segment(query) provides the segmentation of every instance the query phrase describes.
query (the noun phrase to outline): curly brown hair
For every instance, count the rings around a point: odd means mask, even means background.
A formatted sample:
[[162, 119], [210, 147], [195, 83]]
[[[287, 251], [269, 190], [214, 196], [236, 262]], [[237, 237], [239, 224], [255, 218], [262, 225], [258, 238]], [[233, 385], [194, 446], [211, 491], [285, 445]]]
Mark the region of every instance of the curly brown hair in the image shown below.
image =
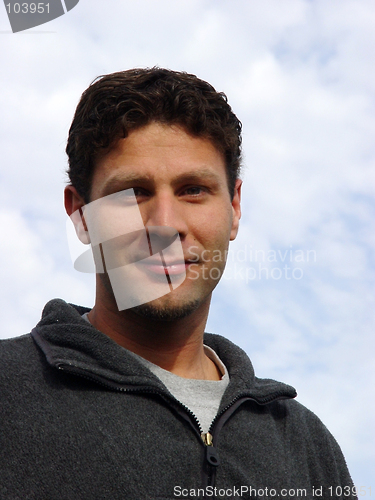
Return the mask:
[[104, 155], [122, 138], [126, 138], [130, 131], [140, 128], [154, 121], [172, 125], [180, 125], [191, 135], [208, 138], [223, 155], [226, 162], [228, 186], [232, 197], [234, 193], [235, 182], [240, 173], [241, 151], [241, 133], [242, 125], [233, 112], [224, 93], [219, 93], [208, 83], [191, 74], [154, 67], [150, 69], [134, 69], [102, 76], [95, 79], [82, 96], [76, 110], [70, 129], [66, 150], [69, 160], [69, 168], [67, 172], [71, 183], [87, 203], [90, 199], [91, 181], [96, 160]]

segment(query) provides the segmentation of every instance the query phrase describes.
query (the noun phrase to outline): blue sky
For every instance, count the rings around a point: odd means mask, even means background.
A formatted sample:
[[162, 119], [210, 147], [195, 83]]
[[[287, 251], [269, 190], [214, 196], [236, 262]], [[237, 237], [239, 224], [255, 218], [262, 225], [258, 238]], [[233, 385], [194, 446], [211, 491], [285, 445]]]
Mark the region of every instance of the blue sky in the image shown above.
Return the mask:
[[225, 335], [244, 348], [253, 361], [258, 376], [278, 379], [296, 386], [300, 401], [318, 414], [341, 444], [356, 486], [375, 489], [374, 305], [375, 125], [375, 5], [373, 0], [237, 0], [231, 1], [193, 0], [148, 0], [103, 2], [82, 0], [67, 15], [27, 32], [12, 35], [5, 9], [0, 6], [0, 114], [0, 222], [1, 338], [28, 333], [38, 320], [44, 303], [54, 297], [89, 306], [94, 302], [94, 278], [75, 272], [71, 263], [65, 234], [65, 217], [62, 201], [66, 164], [64, 149], [69, 125], [80, 94], [97, 75], [138, 66], [162, 66], [194, 73], [225, 93], [244, 127], [243, 214], [239, 236], [232, 246], [225, 278], [215, 292], [207, 330]]

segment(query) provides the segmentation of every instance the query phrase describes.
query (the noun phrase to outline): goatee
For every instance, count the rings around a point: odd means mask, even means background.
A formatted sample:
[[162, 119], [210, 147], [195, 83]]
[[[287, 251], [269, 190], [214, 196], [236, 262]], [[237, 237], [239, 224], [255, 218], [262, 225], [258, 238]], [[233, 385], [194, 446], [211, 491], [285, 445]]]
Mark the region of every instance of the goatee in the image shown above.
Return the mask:
[[197, 300], [193, 300], [186, 304], [179, 306], [166, 305], [162, 306], [156, 306], [151, 302], [137, 306], [131, 309], [133, 312], [142, 317], [156, 321], [173, 321], [184, 318], [190, 315], [198, 308], [202, 301]]

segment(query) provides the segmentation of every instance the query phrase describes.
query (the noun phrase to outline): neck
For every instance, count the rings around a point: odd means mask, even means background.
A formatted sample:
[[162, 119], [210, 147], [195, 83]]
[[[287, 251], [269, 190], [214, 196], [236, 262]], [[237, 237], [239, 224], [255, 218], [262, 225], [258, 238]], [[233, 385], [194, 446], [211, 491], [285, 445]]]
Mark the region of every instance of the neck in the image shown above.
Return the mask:
[[215, 364], [204, 354], [203, 340], [204, 330], [207, 320], [210, 302], [210, 296], [194, 311], [185, 317], [169, 321], [151, 319], [132, 310], [118, 311], [117, 307], [113, 300], [106, 294], [97, 293], [95, 307], [89, 312], [89, 320], [93, 326], [113, 339], [116, 343], [166, 370], [185, 378], [209, 380], [219, 380], [221, 376]]

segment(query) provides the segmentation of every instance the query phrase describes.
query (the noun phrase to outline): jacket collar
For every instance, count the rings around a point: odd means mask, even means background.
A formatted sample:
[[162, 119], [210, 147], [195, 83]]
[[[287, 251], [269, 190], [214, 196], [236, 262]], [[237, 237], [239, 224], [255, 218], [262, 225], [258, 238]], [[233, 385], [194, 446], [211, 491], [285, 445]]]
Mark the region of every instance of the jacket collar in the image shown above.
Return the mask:
[[[69, 304], [60, 299], [56, 299], [47, 303], [43, 311], [41, 320], [30, 334], [43, 352], [48, 363], [53, 367], [86, 374], [90, 378], [115, 384], [119, 386], [138, 388], [147, 387], [166, 393], [165, 385], [125, 349], [120, 346], [107, 336], [96, 329], [80, 316], [90, 309]], [[224, 396], [221, 406], [225, 405], [227, 400], [242, 396], [250, 397], [262, 404], [281, 398], [294, 398], [297, 394], [293, 387], [268, 379], [259, 379], [255, 376], [252, 364], [244, 351], [230, 341], [219, 335], [205, 334], [204, 342], [214, 350], [226, 366], [229, 373], [230, 383]]]

